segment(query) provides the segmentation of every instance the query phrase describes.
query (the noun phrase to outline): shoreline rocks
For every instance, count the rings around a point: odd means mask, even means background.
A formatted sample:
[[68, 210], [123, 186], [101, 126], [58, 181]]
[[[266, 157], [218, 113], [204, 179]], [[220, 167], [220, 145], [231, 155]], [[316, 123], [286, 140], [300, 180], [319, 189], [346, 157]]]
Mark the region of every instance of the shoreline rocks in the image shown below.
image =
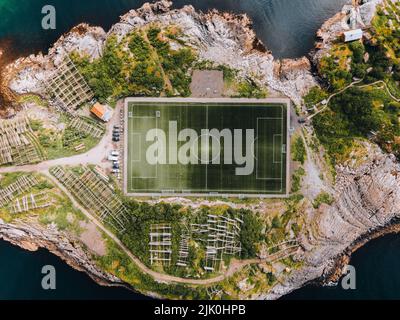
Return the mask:
[[[297, 105], [301, 104], [302, 96], [317, 83], [311, 72], [312, 66], [308, 58], [276, 60], [257, 38], [252, 28], [250, 19], [245, 15], [234, 15], [213, 10], [206, 14], [197, 12], [192, 6], [186, 6], [181, 9], [171, 10], [171, 2], [161, 1], [154, 4], [145, 4], [139, 9], [130, 11], [106, 33], [103, 29], [82, 24], [77, 26], [58, 40], [46, 56], [41, 54], [19, 59], [9, 66], [5, 73], [9, 88], [18, 94], [32, 92], [40, 94], [43, 90], [43, 82], [55, 69], [55, 65], [65, 54], [76, 50], [81, 53], [91, 54], [94, 59], [101, 55], [105, 40], [112, 34], [120, 38], [134, 29], [155, 22], [165, 25], [176, 24], [181, 27], [186, 41], [199, 52], [200, 59], [213, 61], [217, 64], [226, 64], [238, 70], [242, 77], [252, 76], [258, 84], [269, 87], [270, 92], [288, 96]], [[268, 293], [259, 295], [258, 299], [275, 299], [317, 279], [324, 281], [336, 280], [344, 263], [347, 263], [349, 255], [367, 241], [386, 232], [398, 232], [397, 220], [400, 207], [400, 166], [392, 156], [383, 154], [377, 147], [371, 147], [370, 158], [359, 168], [339, 167], [337, 181], [334, 187], [338, 199], [330, 206], [322, 205], [319, 210], [309, 209], [306, 216], [308, 226], [301, 236], [301, 244], [304, 249], [304, 267], [293, 271], [284, 282], [279, 283]], [[0, 220], [0, 238], [29, 250], [35, 250], [40, 247], [46, 247], [76, 269], [87, 272], [95, 281], [108, 285], [112, 284], [123, 285], [122, 281], [97, 269], [83, 250], [73, 242], [49, 229], [43, 229], [27, 224], [18, 225], [6, 224]], [[317, 51], [312, 54], [311, 60], [315, 63], [329, 50], [331, 43], [339, 33], [346, 29], [349, 7], [345, 6], [343, 10], [325, 23], [318, 33]], [[376, 7], [383, 0], [371, 0], [364, 3], [360, 8], [358, 15], [363, 23], [368, 24]]]
[[[151, 24], [156, 23], [162, 26], [178, 25], [182, 32], [184, 41], [198, 51], [200, 60], [209, 60], [217, 64], [223, 64], [239, 71], [239, 76], [243, 78], [252, 78], [258, 85], [268, 88], [271, 94], [281, 96], [288, 96], [297, 105], [301, 104], [302, 96], [317, 83], [311, 73], [311, 66], [305, 62], [305, 58], [294, 60], [277, 61], [257, 37], [252, 27], [252, 23], [247, 15], [237, 15], [213, 10], [207, 13], [198, 12], [191, 6], [185, 6], [181, 9], [171, 9], [172, 2], [166, 1], [162, 1], [152, 4], [146, 3], [140, 9], [132, 10], [122, 16], [120, 22], [116, 23], [107, 33], [101, 28], [82, 24], [75, 27], [68, 33], [62, 36], [51, 48], [48, 55], [32, 55], [27, 58], [19, 59], [5, 69], [5, 74], [12, 74], [7, 77], [9, 89], [17, 95], [29, 92], [40, 94], [44, 91], [43, 85], [55, 69], [55, 65], [67, 54], [73, 51], [77, 51], [81, 54], [90, 54], [94, 59], [100, 56], [106, 40], [109, 36], [114, 35], [119, 39], [133, 30]], [[282, 74], [276, 75], [274, 71], [282, 65], [287, 65]], [[296, 67], [290, 69], [291, 64]]]
[[105, 286], [123, 286], [129, 288], [124, 282], [117, 277], [103, 271], [95, 265], [92, 258], [83, 248], [78, 241], [76, 241], [69, 235], [51, 226], [45, 227], [33, 221], [16, 221], [13, 223], [6, 223], [0, 219], [0, 239], [4, 240], [29, 251], [36, 251], [40, 248], [46, 249], [53, 254], [59, 257], [70, 266], [76, 270], [87, 273], [96, 283]]

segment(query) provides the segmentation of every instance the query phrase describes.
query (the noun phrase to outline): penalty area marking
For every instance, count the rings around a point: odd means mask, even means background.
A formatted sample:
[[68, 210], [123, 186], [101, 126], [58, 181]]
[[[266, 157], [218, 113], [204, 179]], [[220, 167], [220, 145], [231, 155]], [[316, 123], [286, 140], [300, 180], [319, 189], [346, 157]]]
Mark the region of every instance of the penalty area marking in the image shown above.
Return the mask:
[[[283, 174], [282, 161], [278, 162], [275, 162], [275, 153], [276, 149], [275, 142], [275, 136], [283, 136], [283, 107], [281, 107], [282, 117], [278, 118], [266, 117], [258, 117], [257, 119], [257, 123], [256, 128], [257, 134], [255, 140], [257, 141], [256, 144], [256, 150], [257, 148], [255, 160], [256, 158], [256, 180], [263, 180], [280, 181], [281, 183], [281, 189], [282, 191]], [[272, 153], [273, 151], [273, 160], [270, 165], [277, 164], [281, 163], [280, 178], [264, 177], [260, 177], [258, 171], [259, 153], [259, 149], [258, 145], [259, 141], [259, 123], [260, 119], [261, 121], [268, 120], [266, 121], [273, 120], [281, 120], [282, 122], [281, 129], [281, 133], [279, 134], [273, 134], [272, 136], [273, 148]], [[283, 142], [280, 147], [280, 151], [282, 148]]]
[[[157, 179], [158, 177], [158, 164], [156, 164], [155, 176], [133, 176], [133, 165], [136, 163], [142, 163], [142, 154], [140, 148], [139, 149], [139, 160], [133, 159], [133, 148], [129, 148], [132, 150], [130, 153], [131, 158], [132, 156], [130, 163], [131, 184], [133, 187], [133, 183], [134, 179]], [[151, 119], [155, 120], [156, 125], [156, 129], [158, 129], [158, 123], [157, 116], [133, 116], [133, 114], [130, 118], [134, 121], [134, 119], [147, 119], [147, 120]], [[139, 132], [133, 132], [131, 133], [131, 137], [133, 140], [133, 136], [138, 135], [140, 136], [139, 142], [139, 146], [141, 146], [141, 140], [142, 134]], [[132, 140], [132, 144], [136, 141]], [[132, 121], [130, 121], [130, 124], [132, 124]]]

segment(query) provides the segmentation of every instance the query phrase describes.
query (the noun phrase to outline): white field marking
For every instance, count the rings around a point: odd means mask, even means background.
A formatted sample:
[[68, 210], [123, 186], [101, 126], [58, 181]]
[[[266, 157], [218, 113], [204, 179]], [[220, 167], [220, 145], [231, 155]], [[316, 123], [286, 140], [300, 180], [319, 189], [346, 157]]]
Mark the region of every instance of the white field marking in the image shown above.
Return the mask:
[[[141, 138], [142, 134], [139, 132], [132, 132], [131, 135], [132, 142], [137, 142], [138, 147], [139, 145], [138, 152], [139, 156], [138, 159], [134, 158], [134, 156], [133, 147], [130, 155], [130, 157], [132, 162], [141, 162]], [[134, 136], [140, 136], [138, 137], [140, 138], [135, 140]]]
[[[281, 166], [280, 174], [280, 178], [263, 177], [259, 177], [258, 171], [259, 153], [259, 146], [258, 148], [259, 140], [259, 120], [270, 120], [281, 119], [282, 123], [283, 121], [283, 117], [281, 118], [276, 118], [259, 117], [257, 120], [256, 128], [257, 134], [256, 138], [257, 142], [256, 145], [257, 149], [256, 156], [256, 180], [263, 180], [280, 181], [282, 187], [283, 171]], [[276, 135], [273, 135], [273, 161], [271, 165], [275, 163], [274, 160], [275, 141], [274, 136]], [[281, 134], [279, 135], [283, 135], [283, 127], [281, 127]], [[283, 109], [281, 106], [281, 110], [283, 113]], [[282, 148], [281, 146], [280, 149]]]
[[[281, 159], [280, 161], [276, 161], [275, 156], [276, 145], [275, 141], [276, 139], [274, 138], [279, 137], [281, 137], [281, 141], [282, 139], [282, 134], [274, 134], [273, 137], [273, 163], [276, 164], [280, 164], [282, 161], [282, 157], [281, 155]], [[282, 149], [283, 143], [281, 143], [279, 148], [281, 151], [282, 153]]]
[[[133, 164], [138, 161], [136, 161], [132, 159], [132, 157], [133, 148], [129, 148], [132, 150], [130, 153], [131, 160], [130, 162], [131, 182], [132, 190], [133, 188], [134, 179], [157, 179], [158, 177], [158, 164], [156, 164], [156, 171], [155, 176], [140, 176], [134, 177], [133, 174]], [[131, 124], [133, 123], [134, 119], [155, 119], [156, 125], [156, 129], [158, 129], [158, 121], [157, 117], [151, 116], [134, 116], [130, 118], [132, 119]], [[142, 162], [141, 155], [140, 158], [139, 162]], [[134, 132], [132, 132], [135, 134], [138, 134]]]
[[[174, 189], [175, 193], [166, 195], [171, 198], [174, 194], [178, 196], [181, 195], [193, 196], [197, 196], [202, 197], [200, 196], [215, 195], [225, 195], [229, 194], [235, 196], [242, 194], [251, 196], [252, 195], [258, 195], [262, 196], [267, 195], [267, 193], [279, 195], [281, 191], [279, 189], [267, 190], [263, 190], [261, 194], [259, 189], [247, 190], [242, 189], [238, 190], [224, 190], [226, 189], [210, 190], [205, 191], [202, 189], [193, 189], [189, 191], [191, 192], [187, 192], [183, 189], [181, 190], [175, 190]], [[131, 194], [144, 196], [148, 196], [150, 193], [159, 196], [165, 196], [160, 189], [133, 189], [136, 191], [128, 193]]]

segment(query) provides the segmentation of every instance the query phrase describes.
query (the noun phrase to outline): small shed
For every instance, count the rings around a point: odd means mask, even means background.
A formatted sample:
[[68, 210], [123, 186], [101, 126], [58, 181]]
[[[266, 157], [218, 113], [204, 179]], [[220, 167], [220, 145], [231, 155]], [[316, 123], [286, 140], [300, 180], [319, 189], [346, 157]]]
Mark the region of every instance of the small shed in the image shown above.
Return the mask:
[[362, 29], [354, 29], [356, 30], [352, 30], [345, 32], [344, 33], [344, 38], [345, 42], [349, 42], [359, 40], [363, 38], [363, 33]]
[[111, 119], [112, 115], [112, 111], [111, 108], [105, 105], [99, 104], [101, 103], [97, 103], [91, 108], [91, 112], [99, 118], [105, 122], [107, 122]]

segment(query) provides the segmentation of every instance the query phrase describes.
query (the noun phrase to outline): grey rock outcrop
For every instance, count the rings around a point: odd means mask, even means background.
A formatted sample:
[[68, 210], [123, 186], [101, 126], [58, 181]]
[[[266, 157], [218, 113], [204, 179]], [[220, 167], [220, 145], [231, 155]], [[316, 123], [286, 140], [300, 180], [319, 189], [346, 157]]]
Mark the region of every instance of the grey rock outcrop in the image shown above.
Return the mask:
[[32, 220], [28, 221], [16, 221], [13, 223], [6, 223], [0, 219], [0, 238], [29, 251], [35, 251], [41, 248], [45, 248], [59, 257], [72, 267], [77, 270], [85, 272], [94, 280], [98, 283], [106, 286], [121, 285], [125, 284], [118, 278], [101, 270], [94, 262], [93, 258], [77, 239], [74, 239], [71, 235], [59, 230], [53, 224], [46, 227]]
[[[215, 10], [208, 13], [197, 12], [192, 6], [186, 6], [181, 9], [171, 10], [172, 3], [168, 1], [162, 1], [152, 4], [146, 3], [139, 9], [130, 11], [121, 17], [120, 22], [114, 25], [107, 34], [101, 28], [93, 27], [83, 24], [76, 27], [57, 41], [47, 56], [40, 55], [18, 60], [13, 64], [17, 65], [26, 64], [26, 68], [19, 71], [8, 85], [15, 93], [42, 93], [43, 85], [52, 74], [55, 65], [64, 55], [74, 51], [88, 55], [93, 59], [99, 57], [102, 53], [104, 42], [109, 35], [116, 35], [119, 40], [127, 34], [136, 29], [152, 23], [157, 23], [164, 26], [176, 25], [181, 29], [184, 36], [183, 40], [198, 51], [200, 60], [209, 60], [217, 64], [223, 64], [239, 70], [239, 75], [244, 78], [251, 77], [261, 86], [268, 87], [271, 92], [290, 97], [298, 106], [301, 102], [302, 96], [316, 83], [310, 71], [311, 67], [309, 63], [299, 63], [295, 60], [291, 61], [298, 67], [291, 69], [287, 68], [285, 74], [275, 74], [276, 67], [282, 63], [275, 60], [271, 53], [267, 52], [253, 31], [250, 19], [245, 15], [236, 15], [225, 13], [221, 13]], [[16, 68], [10, 65], [11, 70]]]
[[392, 155], [383, 154], [377, 147], [371, 147], [369, 160], [356, 169], [345, 167], [339, 167], [335, 189], [337, 193], [336, 200], [331, 206], [322, 205], [319, 210], [309, 210], [307, 218], [307, 227], [301, 238], [301, 244], [305, 250], [302, 259], [305, 265], [288, 277], [284, 283], [279, 284], [267, 295], [261, 298], [274, 299], [302, 286], [306, 283], [316, 279], [323, 279], [333, 272], [337, 262], [344, 252], [350, 254], [364, 237], [373, 237], [374, 232], [384, 233], [382, 228], [389, 226], [392, 221], [400, 217], [400, 165]]

